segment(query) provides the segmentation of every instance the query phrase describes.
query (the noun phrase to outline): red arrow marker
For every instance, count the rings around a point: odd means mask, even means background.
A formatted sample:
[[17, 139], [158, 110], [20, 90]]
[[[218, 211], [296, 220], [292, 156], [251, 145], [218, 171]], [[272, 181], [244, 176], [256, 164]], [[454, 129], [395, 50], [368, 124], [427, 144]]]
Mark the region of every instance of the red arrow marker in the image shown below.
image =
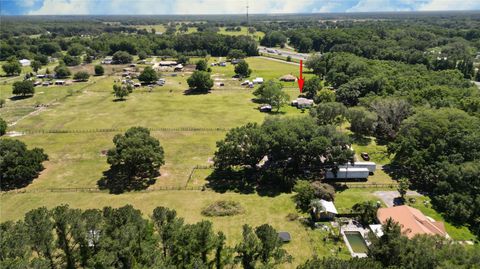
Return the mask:
[[303, 60], [300, 60], [300, 77], [297, 77], [298, 84], [300, 91], [300, 93], [302, 93], [304, 84], [303, 69]]

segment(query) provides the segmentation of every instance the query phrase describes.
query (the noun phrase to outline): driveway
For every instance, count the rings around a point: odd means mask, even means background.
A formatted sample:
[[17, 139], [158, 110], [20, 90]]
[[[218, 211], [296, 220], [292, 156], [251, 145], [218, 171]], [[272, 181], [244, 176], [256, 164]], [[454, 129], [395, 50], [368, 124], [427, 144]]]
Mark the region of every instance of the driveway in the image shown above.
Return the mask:
[[[400, 195], [401, 194], [397, 191], [377, 191], [373, 193], [375, 194], [374, 195], [381, 199], [388, 207], [393, 207], [396, 202], [398, 202]], [[422, 195], [415, 191], [407, 191], [407, 196], [420, 196]]]
[[[301, 53], [293, 51], [284, 50], [276, 48], [269, 48], [262, 46], [258, 46], [259, 51], [266, 54], [277, 55], [285, 56], [289, 56], [294, 59], [305, 60], [308, 58], [309, 54], [305, 53]], [[267, 50], [273, 50], [274, 52], [269, 51]]]
[[283, 63], [288, 64], [299, 66], [301, 65], [298, 63], [293, 62], [289, 62], [282, 60], [269, 57], [263, 56], [255, 56], [255, 58], [260, 58], [273, 61], [279, 62]]

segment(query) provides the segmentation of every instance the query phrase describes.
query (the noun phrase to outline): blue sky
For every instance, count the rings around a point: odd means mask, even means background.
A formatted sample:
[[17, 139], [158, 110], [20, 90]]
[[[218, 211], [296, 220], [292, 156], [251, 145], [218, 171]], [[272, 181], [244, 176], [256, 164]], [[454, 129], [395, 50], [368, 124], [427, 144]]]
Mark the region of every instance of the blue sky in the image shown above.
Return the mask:
[[[123, 14], [127, 15], [148, 14], [235, 14], [244, 12], [247, 0], [0, 0], [0, 13], [4, 15], [76, 15]], [[249, 0], [250, 13], [313, 13], [346, 12], [389, 11], [421, 11], [444, 10], [480, 10], [480, 0], [282, 0]]]

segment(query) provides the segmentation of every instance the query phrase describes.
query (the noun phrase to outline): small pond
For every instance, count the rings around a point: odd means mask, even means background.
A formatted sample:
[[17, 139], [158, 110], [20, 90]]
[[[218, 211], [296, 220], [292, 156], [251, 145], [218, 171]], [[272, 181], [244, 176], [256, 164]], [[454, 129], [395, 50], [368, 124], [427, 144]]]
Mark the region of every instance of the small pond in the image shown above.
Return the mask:
[[365, 241], [363, 237], [360, 232], [356, 231], [345, 231], [344, 233], [354, 253], [367, 253], [368, 249]]

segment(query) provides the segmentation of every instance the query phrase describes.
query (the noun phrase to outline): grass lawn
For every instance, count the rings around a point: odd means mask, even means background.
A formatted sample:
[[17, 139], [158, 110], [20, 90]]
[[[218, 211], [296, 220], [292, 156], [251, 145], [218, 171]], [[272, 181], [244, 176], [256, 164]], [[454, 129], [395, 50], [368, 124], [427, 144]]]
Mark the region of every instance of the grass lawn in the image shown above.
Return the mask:
[[[125, 101], [115, 102], [111, 93], [114, 77], [92, 77], [90, 82], [74, 84], [67, 86], [38, 87], [34, 97], [15, 101], [8, 101], [6, 107], [0, 110], [9, 123], [33, 111], [35, 104], [54, 103], [45, 110], [22, 119], [11, 130], [17, 131], [40, 130], [88, 130], [112, 128], [125, 129], [134, 126], [142, 126], [152, 128], [231, 128], [250, 122], [262, 122], [268, 115], [257, 110], [258, 105], [252, 102], [252, 89], [241, 87], [239, 81], [230, 78], [220, 71], [234, 70], [230, 67], [218, 67], [212, 72], [215, 79], [228, 79], [225, 87], [214, 87], [211, 93], [202, 95], [185, 95], [187, 73], [172, 77], [165, 73], [167, 84], [162, 87], [157, 87], [151, 92], [144, 88], [136, 89]], [[50, 158], [45, 164], [46, 169], [27, 189], [41, 190], [60, 187], [79, 188], [96, 188], [97, 182], [108, 167], [105, 156], [100, 153], [113, 146], [112, 139], [117, 132], [97, 133], [29, 134], [18, 138], [31, 147], [42, 147]], [[159, 139], [165, 149], [166, 163], [161, 170], [161, 175], [152, 187], [184, 187], [192, 168], [197, 165], [209, 165], [215, 149], [216, 142], [224, 137], [224, 131], [189, 132], [171, 131], [151, 132]], [[258, 58], [248, 59], [253, 69], [261, 76], [273, 78], [291, 70], [294, 66]], [[285, 106], [280, 111], [280, 115], [294, 116], [302, 114], [300, 110], [290, 106]], [[297, 88], [285, 88], [293, 100], [298, 94]], [[10, 90], [4, 90], [5, 97], [10, 97]], [[267, 69], [268, 64], [272, 65], [275, 69]], [[203, 181], [208, 174], [201, 176]]]
[[374, 196], [373, 192], [379, 189], [357, 188], [351, 188], [336, 193], [335, 200], [335, 205], [339, 213], [350, 213], [351, 207], [357, 203], [368, 201], [376, 201], [380, 200], [375, 196]]
[[419, 210], [427, 216], [431, 217], [437, 221], [440, 221], [444, 222], [446, 230], [452, 239], [457, 240], [470, 240], [474, 241], [476, 238], [470, 231], [467, 227], [463, 226], [456, 226], [446, 221], [442, 215], [433, 208], [430, 202], [430, 198], [424, 196], [422, 197], [415, 196], [413, 197], [407, 197], [407, 202], [411, 198], [415, 199], [415, 203], [409, 203], [409, 205]]
[[34, 111], [36, 105], [45, 104], [53, 105], [60, 102], [66, 98], [78, 94], [79, 90], [91, 84], [95, 83], [95, 79], [91, 79], [91, 82], [80, 82], [65, 86], [50, 86], [46, 87], [40, 86], [35, 87], [35, 95], [32, 97], [16, 99], [12, 97], [12, 87], [13, 81], [9, 81], [8, 83], [0, 84], [0, 99], [4, 99], [6, 103], [4, 107], [0, 108], [0, 112], [3, 118], [8, 122], [13, 122]]
[[[297, 213], [290, 194], [284, 194], [273, 197], [260, 196], [256, 194], [218, 193], [211, 191], [167, 191], [135, 192], [119, 195], [111, 195], [107, 193], [59, 192], [48, 192], [53, 188], [97, 188], [97, 182], [108, 167], [103, 151], [113, 146], [112, 139], [118, 132], [42, 133], [28, 134], [17, 138], [31, 147], [42, 147], [49, 156], [49, 161], [45, 162], [46, 168], [34, 182], [26, 188], [26, 193], [9, 193], [0, 195], [0, 221], [19, 219], [27, 211], [42, 205], [50, 207], [65, 203], [78, 208], [99, 208], [109, 205], [117, 207], [130, 203], [148, 215], [157, 206], [161, 205], [176, 209], [188, 222], [195, 222], [205, 218], [200, 215], [202, 208], [217, 200], [236, 200], [246, 208], [246, 213], [238, 216], [206, 218], [212, 220], [216, 229], [224, 231], [228, 235], [230, 245], [234, 245], [241, 237], [241, 225], [247, 223], [253, 226], [269, 223], [280, 231], [289, 231], [294, 240], [285, 247], [295, 258], [294, 266], [315, 254], [321, 257], [334, 255], [349, 257], [343, 242], [335, 243], [324, 239], [326, 234], [306, 227], [298, 221], [287, 221], [286, 216], [290, 213]], [[212, 76], [216, 82], [223, 81], [225, 86], [215, 86], [209, 94], [185, 95], [187, 73], [179, 73], [173, 78], [170, 73], [164, 73], [167, 83], [162, 87], [155, 87], [151, 93], [145, 88], [136, 89], [124, 101], [114, 102], [111, 85], [120, 77], [92, 77], [90, 82], [65, 86], [38, 88], [34, 97], [15, 101], [8, 101], [6, 108], [0, 109], [1, 115], [11, 122], [29, 113], [28, 108], [36, 104], [53, 103], [47, 109], [20, 120], [11, 130], [86, 130], [111, 128], [124, 129], [133, 126], [142, 126], [156, 129], [165, 128], [232, 128], [250, 122], [261, 122], [270, 115], [257, 111], [258, 104], [252, 102], [252, 89], [241, 87], [238, 80], [233, 79], [233, 66], [213, 67]], [[196, 170], [187, 182], [193, 167], [197, 165], [209, 165], [216, 148], [216, 142], [224, 137], [226, 131], [152, 131], [152, 135], [158, 139], [164, 148], [166, 164], [161, 168], [161, 175], [150, 188], [194, 186], [203, 186], [206, 177], [212, 172], [208, 169]], [[277, 79], [283, 75], [298, 72], [297, 66], [260, 58], [247, 58], [253, 71], [251, 78]], [[351, 189], [337, 193], [336, 206], [340, 212], [348, 212], [354, 203], [367, 200], [377, 200], [370, 189]], [[284, 106], [277, 115], [286, 116], [300, 116], [302, 111], [290, 106]], [[298, 90], [295, 83], [284, 83], [285, 89], [292, 99], [298, 97]], [[11, 93], [11, 85], [1, 85], [0, 97], [9, 98]], [[106, 68], [109, 73], [112, 68], [120, 71], [119, 65]], [[378, 182], [382, 181], [383, 174], [378, 173]], [[292, 268], [291, 264], [283, 268]]]

